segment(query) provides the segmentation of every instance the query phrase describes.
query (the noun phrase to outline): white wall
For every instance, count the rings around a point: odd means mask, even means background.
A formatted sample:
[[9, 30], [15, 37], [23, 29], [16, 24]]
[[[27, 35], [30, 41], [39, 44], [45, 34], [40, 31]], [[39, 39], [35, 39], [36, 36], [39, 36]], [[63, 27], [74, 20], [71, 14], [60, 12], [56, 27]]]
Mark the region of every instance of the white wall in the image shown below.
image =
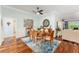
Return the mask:
[[1, 5], [0, 8], [0, 46], [3, 41], [2, 37], [1, 33], [2, 35], [2, 31], [1, 28], [2, 30], [1, 25], [1, 15], [2, 17], [1, 9]]
[[24, 12], [24, 11], [13, 8], [6, 6], [2, 6], [2, 19], [4, 19], [6, 17], [12, 18], [16, 20], [16, 35], [17, 37], [24, 36], [25, 36], [24, 23], [24, 19], [33, 19], [34, 21], [34, 28], [39, 28], [41, 26], [44, 19], [49, 19], [51, 27], [52, 27], [54, 31], [56, 27], [56, 20], [60, 19], [59, 18], [59, 17], [58, 13], [54, 11], [50, 13], [46, 14], [42, 16], [40, 15], [36, 15], [28, 12]]
[[51, 26], [54, 31], [56, 27], [56, 24], [57, 20], [61, 20], [60, 14], [58, 12], [54, 11], [51, 12], [46, 14], [41, 17], [42, 22], [40, 23], [42, 23], [44, 19], [49, 19], [50, 23]]
[[[54, 38], [56, 34], [56, 29], [57, 23], [56, 25], [57, 20], [61, 20], [60, 14], [58, 12], [54, 11], [51, 12], [42, 16], [41, 17], [40, 24], [42, 24], [44, 19], [49, 19], [51, 27], [54, 31]], [[42, 19], [42, 23], [41, 21]]]
[[25, 36], [24, 22], [24, 19], [33, 19], [34, 21], [34, 28], [40, 27], [38, 26], [40, 25], [39, 22], [40, 17], [36, 17], [36, 15], [32, 15], [31, 13], [25, 12], [21, 10], [15, 9], [10, 7], [4, 6], [2, 6], [2, 19], [6, 18], [4, 17], [12, 18], [16, 20], [16, 35], [17, 37], [24, 36]]

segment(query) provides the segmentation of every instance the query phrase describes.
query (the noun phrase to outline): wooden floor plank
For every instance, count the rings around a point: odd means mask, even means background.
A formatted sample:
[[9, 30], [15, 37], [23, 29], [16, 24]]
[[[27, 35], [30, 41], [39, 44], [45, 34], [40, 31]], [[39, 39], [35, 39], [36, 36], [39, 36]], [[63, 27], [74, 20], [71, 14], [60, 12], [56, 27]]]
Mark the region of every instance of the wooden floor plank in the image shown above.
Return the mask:
[[55, 51], [55, 53], [79, 53], [79, 44], [73, 43], [69, 41], [62, 41], [59, 46]]
[[21, 39], [16, 39], [16, 43], [15, 45], [13, 40], [12, 42], [12, 39], [9, 38], [5, 40], [4, 41], [2, 44], [2, 46], [0, 46], [0, 53], [32, 53], [32, 49], [27, 46]]

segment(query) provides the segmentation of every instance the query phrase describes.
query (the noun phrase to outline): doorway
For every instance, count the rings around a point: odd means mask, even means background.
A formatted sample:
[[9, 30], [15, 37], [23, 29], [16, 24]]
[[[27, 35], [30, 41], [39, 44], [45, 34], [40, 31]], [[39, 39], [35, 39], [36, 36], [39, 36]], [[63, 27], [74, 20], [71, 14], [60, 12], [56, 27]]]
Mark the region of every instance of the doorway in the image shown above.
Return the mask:
[[[2, 21], [2, 31], [3, 35], [2, 33], [3, 38], [3, 42], [1, 46], [3, 46], [4, 49], [5, 47], [5, 51], [8, 52], [16, 52], [17, 50], [16, 37], [15, 33], [16, 34], [15, 28], [16, 29], [15, 25], [16, 27], [16, 20], [12, 18], [3, 18]], [[4, 52], [4, 51], [3, 50], [3, 52]]]
[[11, 18], [6, 18], [2, 19], [2, 22], [3, 26], [2, 27], [3, 37], [8, 37], [15, 36], [16, 31], [15, 30], [15, 25], [16, 27], [15, 23], [16, 25], [15, 19]]

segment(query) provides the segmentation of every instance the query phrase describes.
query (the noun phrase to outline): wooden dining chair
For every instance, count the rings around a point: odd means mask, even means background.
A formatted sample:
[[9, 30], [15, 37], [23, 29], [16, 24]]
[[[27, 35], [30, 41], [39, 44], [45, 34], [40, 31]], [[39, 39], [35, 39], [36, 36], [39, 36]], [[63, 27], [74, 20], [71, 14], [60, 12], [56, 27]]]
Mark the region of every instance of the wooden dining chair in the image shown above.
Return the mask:
[[53, 41], [54, 37], [54, 31], [50, 28], [49, 27], [48, 32], [45, 32], [45, 37], [46, 41], [49, 41], [50, 42], [50, 46]]
[[31, 39], [35, 41], [37, 38], [36, 39], [37, 35], [37, 31], [36, 30], [32, 28], [29, 32], [29, 35], [30, 39]]

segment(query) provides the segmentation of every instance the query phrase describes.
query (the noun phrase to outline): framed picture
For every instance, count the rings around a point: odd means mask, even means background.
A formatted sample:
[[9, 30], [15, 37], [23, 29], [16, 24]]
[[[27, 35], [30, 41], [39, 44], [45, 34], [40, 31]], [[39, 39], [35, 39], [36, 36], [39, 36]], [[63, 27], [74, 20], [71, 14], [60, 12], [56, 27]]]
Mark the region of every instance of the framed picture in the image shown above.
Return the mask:
[[31, 19], [24, 19], [24, 27], [28, 28], [32, 28], [33, 26], [33, 20]]

